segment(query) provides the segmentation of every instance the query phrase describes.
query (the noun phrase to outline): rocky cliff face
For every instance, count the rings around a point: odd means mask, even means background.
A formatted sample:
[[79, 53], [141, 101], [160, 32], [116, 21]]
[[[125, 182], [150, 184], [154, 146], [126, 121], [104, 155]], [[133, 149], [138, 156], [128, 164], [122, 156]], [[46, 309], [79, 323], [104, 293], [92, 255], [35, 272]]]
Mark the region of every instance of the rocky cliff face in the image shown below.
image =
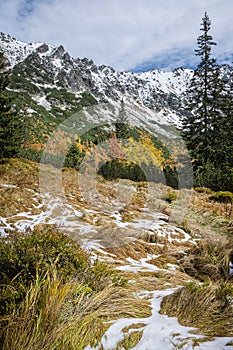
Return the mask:
[[[155, 112], [156, 116], [154, 121], [163, 124], [171, 123], [177, 126], [181, 126], [181, 118], [185, 111], [185, 91], [186, 91], [193, 73], [191, 70], [179, 68], [171, 72], [165, 72], [157, 70], [153, 70], [141, 73], [119, 72], [108, 66], [96, 66], [92, 60], [85, 58], [73, 58], [65, 50], [63, 46], [55, 47], [45, 43], [33, 43], [27, 44], [18, 40], [1, 32], [0, 37], [0, 49], [3, 50], [9, 61], [13, 77], [13, 90], [22, 89], [26, 91], [33, 102], [30, 108], [36, 110], [38, 105], [46, 109], [46, 111], [56, 117], [53, 110], [54, 105], [64, 111], [66, 109], [74, 111], [75, 105], [79, 100], [83, 92], [91, 93], [98, 101], [118, 102], [123, 98], [126, 103], [132, 104], [148, 108]], [[229, 79], [229, 67], [225, 65], [222, 69], [225, 77]], [[63, 98], [58, 98], [59, 93]], [[65, 89], [67, 94], [63, 93]]]
[[110, 100], [118, 101], [123, 97], [127, 100], [133, 100], [143, 106], [145, 106], [163, 115], [165, 119], [178, 124], [184, 108], [184, 100], [181, 96], [186, 90], [193, 72], [186, 69], [177, 69], [172, 72], [165, 72], [154, 70], [144, 73], [116, 72], [113, 68], [104, 65], [100, 66], [96, 66], [93, 61], [86, 58], [80, 59], [81, 58], [74, 59], [65, 50], [63, 46], [55, 47], [45, 43], [33, 43], [27, 44], [17, 40], [1, 32], [0, 37], [0, 46], [9, 60], [13, 75], [19, 77], [23, 74], [24, 78], [31, 83], [35, 90], [40, 89], [40, 99], [44, 93], [42, 87], [48, 86], [56, 88], [63, 88], [75, 94], [85, 91], [89, 92], [101, 101]]

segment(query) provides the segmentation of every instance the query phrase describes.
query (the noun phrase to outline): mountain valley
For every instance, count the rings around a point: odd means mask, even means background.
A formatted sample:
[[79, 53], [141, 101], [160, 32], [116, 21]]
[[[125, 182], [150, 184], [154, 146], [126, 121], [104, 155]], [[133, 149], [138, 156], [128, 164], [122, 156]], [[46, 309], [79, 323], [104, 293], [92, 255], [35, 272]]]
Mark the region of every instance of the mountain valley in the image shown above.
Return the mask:
[[[188, 69], [178, 68], [171, 72], [155, 70], [141, 73], [119, 72], [108, 66], [98, 66], [89, 58], [72, 58], [63, 46], [56, 47], [46, 43], [24, 43], [6, 34], [0, 33], [0, 48], [8, 59], [11, 85], [6, 91], [7, 95], [13, 97], [15, 113], [24, 122], [24, 138], [19, 158], [1, 158], [0, 163], [0, 216], [1, 252], [10, 267], [3, 277], [10, 271], [10, 280], [0, 300], [6, 307], [7, 313], [0, 316], [0, 321], [5, 339], [2, 350], [57, 350], [129, 350], [171, 350], [175, 349], [192, 350], [223, 350], [233, 349], [232, 278], [229, 267], [233, 260], [232, 237], [233, 196], [231, 192], [217, 192], [202, 186], [193, 188], [193, 164], [181, 135], [182, 118], [187, 112], [187, 90], [194, 72]], [[98, 168], [117, 158], [134, 174], [141, 167], [145, 177], [133, 179], [125, 177], [108, 178], [101, 175]], [[120, 141], [114, 136], [114, 127], [122, 108], [127, 116], [131, 134], [126, 142], [123, 136]], [[77, 244], [75, 260], [83, 269], [81, 273], [69, 271], [71, 258], [69, 253], [73, 243]], [[221, 73], [227, 85], [232, 82], [232, 66], [221, 66]], [[26, 288], [20, 278], [25, 275], [31, 277], [34, 272], [35, 277]], [[25, 266], [13, 260], [15, 256], [29, 256]], [[17, 246], [22, 234], [34, 243], [27, 243]], [[45, 270], [44, 276], [39, 275], [40, 262]], [[150, 176], [156, 168], [159, 181]], [[45, 239], [46, 234], [53, 239], [54, 243]], [[64, 271], [57, 270], [65, 265]], [[131, 167], [134, 162], [139, 167]], [[12, 252], [8, 242], [12, 242]], [[48, 250], [52, 256], [46, 256]]]

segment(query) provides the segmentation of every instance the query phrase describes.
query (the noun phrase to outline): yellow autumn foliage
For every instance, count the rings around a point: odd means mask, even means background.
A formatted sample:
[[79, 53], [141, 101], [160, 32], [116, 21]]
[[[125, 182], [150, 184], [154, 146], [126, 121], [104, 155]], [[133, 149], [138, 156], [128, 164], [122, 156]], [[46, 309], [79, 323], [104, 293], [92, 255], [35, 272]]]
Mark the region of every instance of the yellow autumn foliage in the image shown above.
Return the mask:
[[124, 151], [127, 159], [140, 165], [144, 162], [147, 166], [151, 163], [155, 166], [159, 167], [162, 171], [164, 163], [163, 151], [155, 147], [155, 146], [149, 134], [145, 132], [141, 132], [139, 142], [135, 141], [133, 138], [129, 138], [127, 143], [123, 146]]

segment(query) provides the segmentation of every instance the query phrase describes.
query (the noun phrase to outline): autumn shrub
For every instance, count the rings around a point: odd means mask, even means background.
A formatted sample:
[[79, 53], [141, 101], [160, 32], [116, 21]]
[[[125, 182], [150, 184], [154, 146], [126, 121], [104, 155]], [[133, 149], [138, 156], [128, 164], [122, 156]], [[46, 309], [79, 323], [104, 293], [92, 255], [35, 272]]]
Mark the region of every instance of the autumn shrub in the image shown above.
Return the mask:
[[6, 236], [0, 238], [0, 253], [1, 257], [0, 264], [0, 276], [1, 284], [0, 289], [1, 293], [0, 300], [0, 315], [11, 313], [15, 306], [21, 302], [32, 282], [34, 282], [38, 275], [42, 275], [49, 271], [51, 271], [55, 268], [61, 280], [65, 282], [74, 277], [79, 281], [94, 290], [99, 290], [111, 282], [115, 280], [117, 284], [124, 284], [126, 280], [117, 277], [117, 273], [111, 269], [105, 264], [97, 260], [92, 264], [87, 253], [75, 242], [56, 229], [47, 227], [41, 230], [36, 230], [32, 231], [28, 230], [24, 233], [20, 232], [13, 232]]
[[229, 191], [220, 191], [216, 192], [209, 197], [209, 199], [217, 202], [224, 203], [232, 203], [233, 201], [233, 193]]
[[169, 191], [170, 192], [167, 192], [164, 198], [165, 201], [169, 203], [173, 203], [172, 202], [177, 200], [178, 198], [178, 194], [177, 192], [173, 192]]

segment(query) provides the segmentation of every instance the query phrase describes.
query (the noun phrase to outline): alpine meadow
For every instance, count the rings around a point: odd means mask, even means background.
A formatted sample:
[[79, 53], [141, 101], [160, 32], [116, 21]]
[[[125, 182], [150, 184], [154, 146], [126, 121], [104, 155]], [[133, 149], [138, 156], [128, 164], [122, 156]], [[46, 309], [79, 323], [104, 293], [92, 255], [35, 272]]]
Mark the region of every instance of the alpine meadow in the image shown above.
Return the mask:
[[[179, 67], [171, 71], [154, 69], [143, 72], [117, 71], [106, 65], [98, 66], [89, 58], [73, 58], [62, 45], [57, 47], [44, 42], [26, 43], [4, 33], [0, 33], [0, 263], [0, 350], [172, 350], [176, 349], [191, 350], [233, 350], [233, 162], [233, 65], [219, 63], [219, 59], [214, 54], [217, 44], [211, 34], [212, 24], [209, 14], [205, 12], [200, 24], [200, 32], [193, 55], [199, 60], [194, 69]], [[28, 15], [35, 9], [32, 3]]]

